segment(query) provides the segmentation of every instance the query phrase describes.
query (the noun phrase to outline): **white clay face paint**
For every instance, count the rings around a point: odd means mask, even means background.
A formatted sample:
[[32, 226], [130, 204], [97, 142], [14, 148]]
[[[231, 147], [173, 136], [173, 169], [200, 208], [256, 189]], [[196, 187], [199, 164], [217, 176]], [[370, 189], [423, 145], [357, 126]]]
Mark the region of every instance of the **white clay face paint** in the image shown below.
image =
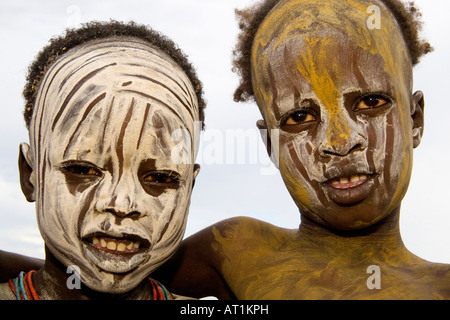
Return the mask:
[[[65, 265], [79, 265], [83, 282], [93, 290], [116, 293], [129, 291], [172, 255], [183, 238], [194, 176], [194, 121], [198, 121], [198, 106], [194, 89], [184, 72], [169, 58], [158, 50], [142, 42], [130, 39], [106, 39], [72, 49], [55, 62], [44, 78], [38, 95], [30, 130], [31, 151], [37, 170], [36, 181], [40, 181], [36, 196], [37, 215], [41, 234], [52, 253]], [[190, 151], [190, 162], [180, 164], [172, 161], [172, 150], [182, 142], [172, 140], [172, 132], [182, 129], [189, 133], [190, 141], [185, 141]]]

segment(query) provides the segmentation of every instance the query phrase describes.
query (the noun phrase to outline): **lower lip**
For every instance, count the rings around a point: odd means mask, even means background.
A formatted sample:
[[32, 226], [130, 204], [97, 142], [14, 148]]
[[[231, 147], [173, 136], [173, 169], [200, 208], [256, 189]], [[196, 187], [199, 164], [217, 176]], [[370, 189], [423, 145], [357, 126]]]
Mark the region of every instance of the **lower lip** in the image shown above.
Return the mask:
[[372, 191], [375, 184], [374, 177], [375, 176], [368, 176], [365, 181], [361, 183], [348, 184], [346, 188], [338, 187], [340, 188], [335, 187], [330, 183], [325, 183], [325, 188], [326, 192], [331, 199], [337, 204], [343, 206], [350, 206], [355, 205], [363, 201], [369, 196]]

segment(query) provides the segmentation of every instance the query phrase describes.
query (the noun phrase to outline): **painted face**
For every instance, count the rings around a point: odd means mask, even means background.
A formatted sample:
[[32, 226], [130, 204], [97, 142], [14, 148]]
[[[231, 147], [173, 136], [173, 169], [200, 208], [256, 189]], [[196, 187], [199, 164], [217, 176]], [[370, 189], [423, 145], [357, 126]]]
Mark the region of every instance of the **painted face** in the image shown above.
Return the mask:
[[407, 189], [412, 165], [411, 81], [412, 77], [411, 62], [398, 27], [389, 11], [380, 3], [376, 3], [381, 9], [381, 29], [367, 29], [366, 22], [368, 18], [367, 9], [374, 2], [356, 1], [282, 1], [273, 10], [260, 27], [253, 45], [252, 77], [256, 99], [269, 130], [279, 129], [279, 169], [286, 185], [301, 213], [326, 226], [341, 229], [356, 229], [368, 226], [382, 219], [398, 206]]
[[183, 238], [194, 177], [194, 167], [194, 122], [198, 120], [198, 105], [192, 85], [180, 67], [159, 50], [139, 41], [106, 39], [70, 50], [48, 70], [40, 88], [30, 130], [31, 152], [37, 166], [37, 213], [40, 230], [47, 246], [63, 264], [80, 266], [82, 281], [92, 289], [104, 292], [125, 292], [131, 290], [171, 255]]

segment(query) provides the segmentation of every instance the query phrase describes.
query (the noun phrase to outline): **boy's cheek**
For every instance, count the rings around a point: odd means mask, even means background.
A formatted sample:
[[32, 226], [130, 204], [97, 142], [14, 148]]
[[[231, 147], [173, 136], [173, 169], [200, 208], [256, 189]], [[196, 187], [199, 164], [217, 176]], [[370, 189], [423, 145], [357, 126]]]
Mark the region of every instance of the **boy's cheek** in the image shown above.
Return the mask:
[[300, 142], [297, 138], [288, 143], [281, 141], [280, 150], [280, 172], [287, 188], [297, 205], [304, 207], [310, 208], [311, 204], [311, 197], [315, 192], [310, 183], [303, 177], [302, 172], [307, 175], [309, 174], [306, 168], [311, 168], [311, 165], [313, 165], [314, 159], [312, 155], [307, 156], [298, 154], [293, 147], [295, 143], [303, 144], [297, 147], [304, 148], [305, 142]]

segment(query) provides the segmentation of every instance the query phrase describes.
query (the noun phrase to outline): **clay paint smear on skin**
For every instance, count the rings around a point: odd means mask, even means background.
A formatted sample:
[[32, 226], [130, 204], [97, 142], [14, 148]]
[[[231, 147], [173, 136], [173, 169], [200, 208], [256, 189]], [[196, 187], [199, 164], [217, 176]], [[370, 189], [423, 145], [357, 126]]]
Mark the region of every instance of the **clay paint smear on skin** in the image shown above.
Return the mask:
[[[311, 207], [311, 200], [310, 195], [314, 195], [314, 192], [308, 192], [308, 190], [305, 185], [299, 184], [298, 181], [295, 181], [292, 176], [288, 175], [290, 176], [283, 177], [285, 183], [289, 190], [293, 188], [295, 193], [299, 195], [304, 200], [304, 204], [309, 208]], [[286, 161], [282, 159], [283, 155], [284, 154], [280, 153], [280, 164], [284, 164]], [[280, 171], [286, 171], [289, 169], [281, 167], [280, 166]]]
[[[367, 9], [369, 5], [373, 5], [374, 1], [328, 1], [321, 6], [317, 1], [301, 0], [297, 1], [283, 1], [278, 4], [260, 26], [254, 41], [252, 56], [253, 82], [257, 84], [263, 75], [256, 74], [255, 70], [268, 70], [269, 61], [266, 50], [272, 50], [289, 40], [311, 31], [311, 27], [318, 26], [330, 26], [345, 33], [355, 44], [373, 55], [379, 55], [383, 58], [385, 71], [390, 77], [394, 89], [395, 99], [398, 105], [407, 103], [410, 93], [403, 90], [406, 79], [411, 78], [411, 61], [405, 46], [397, 45], [404, 42], [398, 26], [391, 13], [380, 3], [374, 3], [380, 5], [382, 22], [381, 29], [367, 29], [366, 24], [368, 16]], [[318, 98], [327, 108], [330, 113], [330, 127], [327, 133], [328, 143], [335, 144], [338, 140], [347, 138], [350, 132], [348, 126], [340, 119], [342, 115], [338, 110], [338, 102], [341, 97], [336, 85], [326, 70], [316, 70], [317, 66], [314, 62], [314, 58], [321, 63], [329, 63], [324, 60], [326, 56], [323, 48], [317, 52], [313, 49], [320, 44], [324, 46], [327, 39], [315, 39], [311, 36], [306, 40], [310, 43], [305, 55], [299, 58], [297, 68], [310, 83]], [[411, 170], [411, 158], [408, 164], [399, 168], [398, 174], [401, 186]], [[264, 99], [267, 106], [271, 106], [270, 93], [259, 86], [254, 92]], [[404, 190], [398, 188], [394, 194], [392, 205], [402, 197]], [[408, 139], [409, 123], [402, 122], [401, 125], [404, 138]], [[398, 107], [400, 114], [410, 109]], [[333, 135], [332, 131], [339, 132], [339, 135]], [[393, 57], [403, 57], [400, 61]], [[407, 118], [400, 116], [402, 120]]]
[[[212, 245], [214, 250], [225, 257], [239, 258], [239, 261], [231, 261], [224, 259], [221, 265], [222, 272], [230, 280], [229, 284], [232, 289], [238, 296], [249, 297], [260, 297], [265, 291], [255, 279], [261, 278], [261, 270], [264, 270], [260, 264], [266, 262], [268, 266], [270, 263], [266, 257], [274, 257], [274, 250], [279, 250], [280, 245], [284, 245], [288, 239], [274, 231], [270, 232], [270, 236], [265, 238], [264, 244], [260, 244], [261, 234], [267, 235], [266, 231], [258, 226], [250, 225], [245, 226], [238, 224], [236, 225], [230, 224], [224, 234], [214, 227], [212, 231], [215, 241]], [[270, 285], [272, 294], [280, 295], [287, 289], [282, 286], [277, 286], [278, 280], [281, 280], [285, 272], [291, 271], [289, 267], [282, 264], [279, 265], [284, 269], [277, 269], [277, 273], [270, 273], [273, 285]], [[241, 240], [242, 246], [237, 246], [235, 239]], [[244, 239], [248, 241], [242, 241]]]
[[[260, 27], [255, 38], [252, 55], [253, 69], [259, 64], [266, 70], [269, 62], [267, 55], [264, 51], [268, 48], [272, 51], [282, 44], [303, 34], [312, 32], [309, 28], [313, 23], [318, 26], [329, 26], [345, 33], [358, 46], [374, 55], [378, 54], [383, 57], [385, 71], [400, 83], [406, 79], [404, 73], [397, 70], [406, 70], [411, 63], [405, 48], [393, 44], [404, 42], [399, 32], [391, 32], [399, 29], [390, 12], [383, 8], [382, 15], [382, 28], [378, 30], [369, 30], [366, 26], [366, 21], [369, 16], [366, 10], [372, 2], [363, 3], [350, 0], [345, 2], [337, 1], [327, 2], [320, 6], [317, 1], [301, 0], [300, 1], [280, 2], [263, 22]], [[394, 51], [404, 56], [403, 63], [394, 60]], [[333, 82], [321, 78], [322, 83], [331, 89]], [[308, 41], [313, 47], [318, 40], [310, 37]], [[326, 98], [321, 102], [328, 102], [334, 100]], [[311, 67], [316, 67], [310, 57]], [[307, 56], [312, 56], [311, 52], [307, 52]], [[326, 73], [320, 75], [326, 77]], [[268, 97], [267, 93], [262, 96]]]
[[313, 90], [328, 112], [328, 116], [330, 124], [327, 128], [327, 146], [335, 146], [339, 145], [342, 139], [348, 140], [350, 136], [350, 130], [344, 119], [344, 115], [342, 114], [342, 110], [339, 106], [340, 93], [324, 65], [327, 66], [331, 63], [334, 67], [340, 64], [329, 62], [326, 48], [328, 44], [333, 39], [307, 38], [305, 40], [307, 43], [305, 55], [301, 55], [297, 61], [297, 67], [304, 77], [310, 84]]
[[[129, 40], [118, 41], [107, 39], [90, 43], [67, 52], [47, 70], [36, 100], [35, 110], [30, 128], [30, 147], [27, 158], [37, 159], [36, 181], [40, 181], [37, 196], [39, 228], [47, 245], [58, 260], [64, 263], [75, 263], [82, 268], [82, 281], [92, 285], [113, 288], [116, 280], [110, 270], [119, 272], [133, 270], [133, 275], [125, 275], [120, 285], [130, 287], [148, 273], [149, 268], [155, 268], [167, 259], [180, 242], [184, 233], [191, 187], [192, 171], [170, 164], [170, 152], [178, 142], [171, 139], [171, 133], [178, 128], [183, 128], [193, 135], [192, 113], [198, 121], [198, 106], [193, 88], [183, 89], [184, 83], [191, 84], [180, 67], [158, 50], [141, 41]], [[150, 243], [148, 252], [138, 253], [129, 260], [105, 259], [97, 255], [89, 256], [90, 252], [79, 238], [89, 241], [88, 235], [106, 231], [110, 237], [120, 237], [125, 234], [142, 238]], [[155, 166], [143, 166], [144, 170], [157, 169], [180, 170], [183, 180], [180, 187], [154, 196], [148, 193], [137, 179], [137, 173], [144, 160], [157, 159]], [[103, 169], [102, 174], [85, 189], [79, 188], [71, 190], [64, 171], [58, 167], [65, 160], [90, 162]], [[140, 212], [140, 222], [129, 219], [117, 224], [111, 223], [107, 230], [101, 229], [106, 217], [113, 221], [112, 213], [104, 211], [110, 204], [124, 212]], [[150, 122], [156, 115], [168, 122], [158, 129]], [[138, 92], [151, 93], [150, 97], [128, 92], [123, 88], [122, 83]], [[83, 82], [79, 82], [94, 69], [102, 70]], [[66, 211], [73, 211], [79, 214], [62, 215]], [[67, 105], [61, 108], [62, 103], [67, 97]], [[94, 62], [83, 64], [89, 59]], [[58, 193], [60, 198], [52, 196]], [[161, 208], [161, 203], [168, 204]]]

